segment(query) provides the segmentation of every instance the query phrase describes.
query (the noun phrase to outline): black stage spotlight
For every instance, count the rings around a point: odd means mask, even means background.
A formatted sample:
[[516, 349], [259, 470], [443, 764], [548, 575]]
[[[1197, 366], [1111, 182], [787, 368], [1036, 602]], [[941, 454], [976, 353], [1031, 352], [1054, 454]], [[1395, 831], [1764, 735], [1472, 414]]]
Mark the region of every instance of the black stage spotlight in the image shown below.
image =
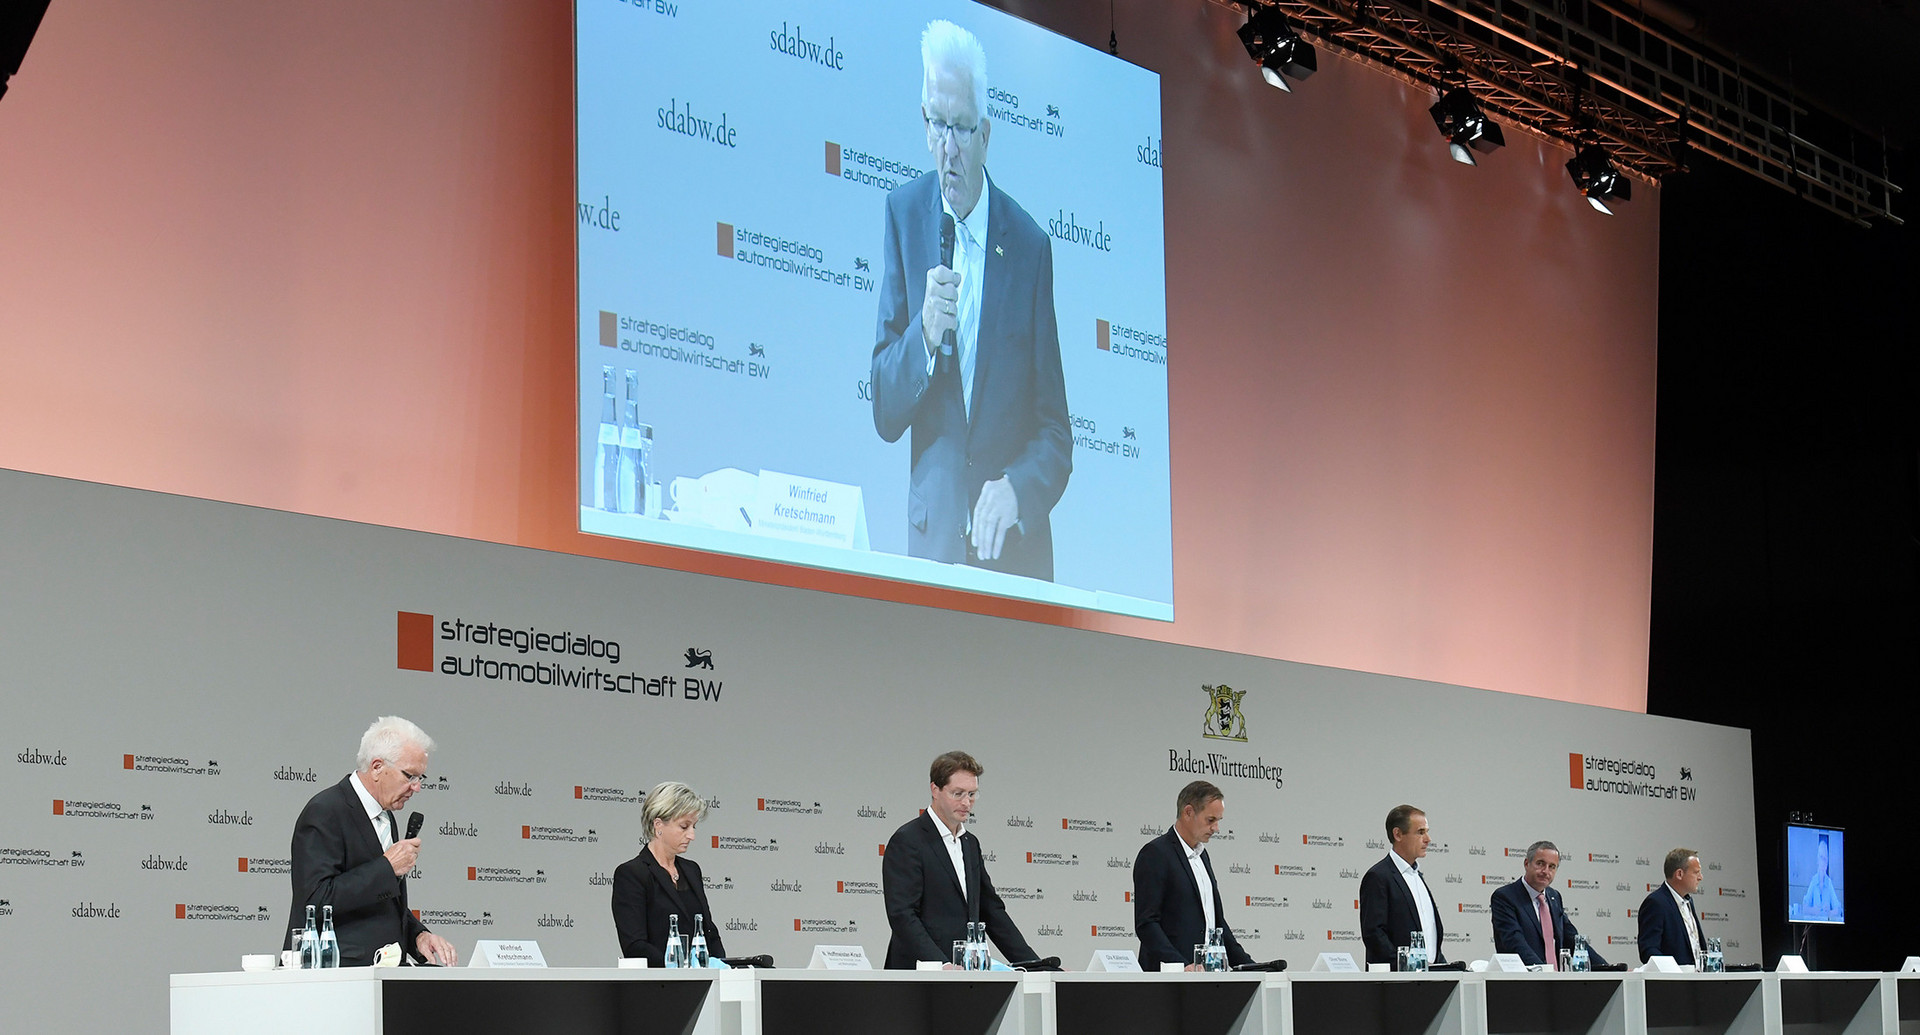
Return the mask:
[[1441, 134], [1449, 139], [1449, 151], [1455, 161], [1468, 165], [1476, 165], [1473, 151], [1488, 153], [1504, 145], [1504, 134], [1499, 126], [1487, 118], [1466, 87], [1456, 87], [1447, 93], [1428, 110]]
[[1238, 30], [1238, 34], [1250, 57], [1261, 66], [1262, 77], [1270, 85], [1283, 91], [1291, 92], [1286, 77], [1303, 80], [1317, 71], [1317, 55], [1315, 50], [1291, 28], [1282, 12], [1276, 8], [1264, 6], [1251, 6], [1247, 23]]
[[1597, 143], [1582, 146], [1566, 164], [1567, 170], [1576, 187], [1596, 210], [1609, 215], [1614, 214], [1607, 201], [1623, 202], [1631, 200], [1631, 183], [1613, 164], [1604, 148]]

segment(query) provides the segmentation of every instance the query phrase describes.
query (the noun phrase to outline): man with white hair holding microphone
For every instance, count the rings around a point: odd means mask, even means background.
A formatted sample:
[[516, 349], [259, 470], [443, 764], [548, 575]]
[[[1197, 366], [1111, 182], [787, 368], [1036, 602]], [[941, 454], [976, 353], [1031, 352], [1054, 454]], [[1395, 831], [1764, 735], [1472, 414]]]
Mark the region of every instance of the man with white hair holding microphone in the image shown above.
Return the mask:
[[402, 717], [388, 716], [377, 719], [361, 737], [355, 772], [313, 796], [297, 819], [291, 842], [292, 928], [304, 926], [307, 907], [331, 906], [342, 966], [370, 966], [381, 947], [396, 942], [413, 961], [451, 967], [458, 958], [451, 942], [428, 931], [408, 908], [406, 877], [416, 864], [421, 841], [413, 835], [402, 839], [395, 815], [421, 786], [434, 742], [421, 728]]

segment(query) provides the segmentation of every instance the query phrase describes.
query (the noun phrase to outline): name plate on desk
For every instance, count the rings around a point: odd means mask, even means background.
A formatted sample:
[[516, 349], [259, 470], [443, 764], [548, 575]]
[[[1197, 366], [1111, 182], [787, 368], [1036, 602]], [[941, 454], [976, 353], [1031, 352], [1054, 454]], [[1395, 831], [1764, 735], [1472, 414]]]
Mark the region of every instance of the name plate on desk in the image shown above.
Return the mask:
[[1809, 970], [1803, 958], [1798, 955], [1784, 955], [1779, 959], [1775, 972], [1784, 973], [1808, 973]]
[[1916, 973], [1920, 973], [1920, 956], [1909, 956], [1905, 960], [1900, 970], [1900, 973], [1912, 974]]
[[483, 940], [477, 942], [468, 967], [485, 968], [546, 968], [546, 963], [536, 941], [521, 941]]
[[810, 970], [870, 971], [872, 968], [862, 945], [822, 945], [816, 944], [808, 966]]
[[1117, 949], [1119, 950], [1095, 950], [1086, 968], [1086, 972], [1114, 972], [1141, 973], [1142, 969], [1133, 950]]
[[1648, 959], [1647, 963], [1640, 969], [1645, 972], [1666, 973], [1683, 973], [1692, 969], [1678, 964], [1674, 957], [1670, 955], [1654, 955]]
[[1528, 967], [1516, 953], [1495, 953], [1489, 959], [1488, 971], [1508, 973], [1527, 973]]
[[1320, 953], [1309, 970], [1316, 972], [1351, 973], [1362, 973], [1361, 969], [1350, 953]]

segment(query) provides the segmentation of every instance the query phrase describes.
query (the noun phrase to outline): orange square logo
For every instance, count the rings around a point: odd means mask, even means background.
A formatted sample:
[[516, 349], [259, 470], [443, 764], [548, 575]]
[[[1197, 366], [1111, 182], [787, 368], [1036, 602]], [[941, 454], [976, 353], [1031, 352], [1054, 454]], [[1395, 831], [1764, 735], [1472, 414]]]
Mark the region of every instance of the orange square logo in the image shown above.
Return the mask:
[[64, 815], [64, 800], [54, 799], [53, 804], [53, 815]]
[[734, 226], [726, 223], [716, 223], [717, 251], [720, 257], [733, 258], [735, 254], [734, 241]]
[[574, 795], [576, 799], [583, 799], [583, 787], [577, 784], [574, 789]]
[[1302, 844], [1304, 845], [1308, 844], [1308, 835], [1304, 834], [1302, 836]]
[[1111, 333], [1111, 326], [1109, 321], [1105, 319], [1096, 319], [1096, 325], [1097, 347], [1102, 350], [1111, 351], [1110, 337]]
[[718, 849], [718, 836], [714, 835], [711, 839], [711, 844], [713, 849]]
[[123, 768], [127, 770], [132, 770], [135, 766], [135, 756], [131, 754], [125, 754], [123, 757]]
[[433, 672], [433, 615], [400, 611], [397, 615], [397, 665], [398, 669]]
[[522, 835], [523, 839], [530, 839], [530, 826], [526, 825], [523, 825], [522, 830]]
[[599, 311], [598, 318], [598, 341], [601, 346], [612, 348], [618, 346], [618, 318], [615, 313], [607, 311]]
[[468, 867], [468, 880], [473, 881], [477, 880], [477, 867]]
[[836, 893], [844, 893], [844, 881], [836, 881]]
[[880, 857], [884, 857], [886, 849], [886, 845], [882, 844], [878, 846], [878, 853]]
[[793, 922], [795, 931], [799, 933], [802, 929], [802, 924], [801, 919], [795, 918]]
[[243, 873], [248, 872], [248, 857], [238, 857], [238, 872]]
[[1569, 776], [1571, 789], [1584, 789], [1584, 756], [1579, 753], [1569, 753]]
[[1245, 900], [1245, 905], [1250, 907], [1251, 903], [1251, 897], [1246, 895]]
[[842, 172], [842, 150], [839, 144], [828, 140], [825, 144], [825, 171], [828, 175], [838, 177]]
[[1097, 937], [1098, 935], [1098, 930], [1097, 925], [1090, 925], [1090, 935]]
[[1064, 818], [1062, 820], [1062, 830], [1068, 829], [1068, 819]]
[[1033, 856], [1031, 852], [1026, 853], [1026, 862], [1030, 864], [1033, 860]]
[[760, 797], [757, 801], [757, 811], [765, 811], [765, 799]]
[[1129, 902], [1133, 901], [1131, 891], [1123, 891], [1124, 901]]
[[1280, 867], [1277, 863], [1274, 866], [1274, 872], [1277, 876], [1280, 872]]
[[418, 909], [412, 909], [410, 911], [416, 920], [420, 919], [421, 911]]
[[180, 919], [184, 920], [186, 917], [186, 909], [185, 904], [176, 904], [176, 909], [175, 913], [176, 919]]

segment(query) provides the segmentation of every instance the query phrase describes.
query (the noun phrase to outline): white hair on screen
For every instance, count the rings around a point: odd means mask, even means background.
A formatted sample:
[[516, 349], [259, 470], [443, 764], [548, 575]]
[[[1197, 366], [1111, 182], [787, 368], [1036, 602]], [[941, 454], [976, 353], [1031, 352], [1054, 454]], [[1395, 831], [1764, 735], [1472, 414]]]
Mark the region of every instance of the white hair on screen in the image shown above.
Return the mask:
[[949, 21], [937, 20], [929, 23], [923, 32], [921, 42], [923, 65], [923, 104], [928, 103], [933, 78], [937, 69], [965, 71], [970, 77], [976, 115], [984, 115], [986, 108], [987, 77], [985, 52], [978, 38], [969, 31]]

